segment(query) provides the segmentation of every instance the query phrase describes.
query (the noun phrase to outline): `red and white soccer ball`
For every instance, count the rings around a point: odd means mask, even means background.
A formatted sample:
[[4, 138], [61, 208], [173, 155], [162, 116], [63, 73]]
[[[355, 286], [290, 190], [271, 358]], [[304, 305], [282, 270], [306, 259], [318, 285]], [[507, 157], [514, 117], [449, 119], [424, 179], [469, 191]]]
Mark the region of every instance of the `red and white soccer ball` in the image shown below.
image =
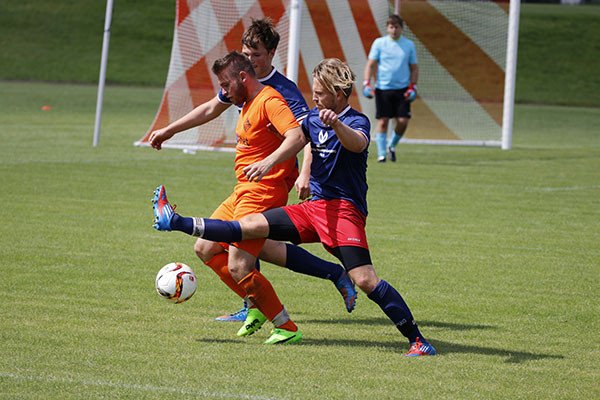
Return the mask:
[[181, 303], [192, 297], [196, 290], [197, 284], [197, 279], [192, 269], [184, 263], [174, 262], [168, 264], [161, 268], [156, 277], [155, 286], [158, 294], [163, 298], [171, 302], [177, 303]]

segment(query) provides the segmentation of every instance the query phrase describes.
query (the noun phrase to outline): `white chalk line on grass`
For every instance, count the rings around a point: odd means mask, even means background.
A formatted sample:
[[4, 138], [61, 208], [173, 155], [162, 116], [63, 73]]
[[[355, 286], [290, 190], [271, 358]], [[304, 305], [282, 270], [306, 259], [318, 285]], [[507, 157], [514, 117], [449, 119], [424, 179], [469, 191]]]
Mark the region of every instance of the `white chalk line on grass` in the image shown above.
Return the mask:
[[82, 380], [49, 376], [28, 376], [9, 373], [4, 373], [0, 372], [0, 378], [7, 378], [19, 380], [46, 382], [56, 382], [72, 384], [80, 384], [90, 386], [94, 386], [124, 389], [129, 389], [146, 391], [178, 393], [186, 395], [195, 395], [216, 398], [230, 398], [256, 400], [282, 400], [281, 396], [276, 398], [242, 394], [210, 392], [194, 390], [190, 390], [182, 388], [148, 385], [128, 384], [109, 381], [93, 381], [84, 379]]
[[533, 188], [530, 190], [544, 191], [548, 192], [561, 191], [583, 191], [595, 189], [599, 189], [600, 185], [596, 185], [594, 186], [583, 186], [561, 187], [549, 187]]

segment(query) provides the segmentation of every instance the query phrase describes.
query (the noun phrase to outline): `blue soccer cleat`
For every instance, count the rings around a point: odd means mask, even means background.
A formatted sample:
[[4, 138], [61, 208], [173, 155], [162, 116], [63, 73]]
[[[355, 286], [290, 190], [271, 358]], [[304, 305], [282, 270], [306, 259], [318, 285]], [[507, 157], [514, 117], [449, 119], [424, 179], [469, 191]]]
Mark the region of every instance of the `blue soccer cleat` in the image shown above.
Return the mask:
[[349, 277], [345, 270], [335, 284], [336, 287], [342, 296], [344, 300], [347, 310], [350, 314], [354, 308], [356, 303], [357, 293], [354, 282]]
[[174, 208], [169, 203], [166, 196], [166, 190], [163, 185], [159, 185], [154, 192], [154, 196], [152, 200], [154, 213], [155, 217], [153, 227], [160, 231], [171, 231], [171, 221], [173, 217], [174, 213]]
[[436, 351], [434, 347], [429, 343], [425, 341], [423, 342], [417, 337], [415, 342], [411, 343], [411, 346], [409, 350], [404, 356], [410, 357], [419, 356], [436, 355]]
[[246, 320], [248, 311], [246, 304], [244, 304], [244, 307], [238, 311], [234, 313], [227, 315], [220, 316], [215, 318], [216, 321], [233, 322], [243, 322]]

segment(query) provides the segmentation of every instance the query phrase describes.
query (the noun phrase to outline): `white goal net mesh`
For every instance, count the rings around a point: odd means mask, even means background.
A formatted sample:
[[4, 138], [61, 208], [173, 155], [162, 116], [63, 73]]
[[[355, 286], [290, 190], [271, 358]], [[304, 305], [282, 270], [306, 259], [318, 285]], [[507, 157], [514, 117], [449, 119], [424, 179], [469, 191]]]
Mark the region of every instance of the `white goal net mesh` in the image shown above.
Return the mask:
[[[508, 2], [472, 0], [402, 0], [400, 14], [405, 22], [403, 34], [416, 43], [419, 69], [418, 97], [412, 105], [412, 119], [403, 141], [463, 144], [500, 145], [501, 136], [502, 108], [508, 20]], [[171, 58], [164, 94], [155, 119], [145, 135], [135, 145], [146, 145], [151, 132], [176, 120], [215, 95], [219, 89], [216, 79], [210, 70], [214, 61], [232, 50], [241, 50], [241, 35], [254, 18], [271, 17], [282, 37], [273, 63], [278, 70], [285, 74], [287, 60], [290, 0], [237, 0], [221, 1], [199, 0], [177, 0], [175, 28]], [[360, 95], [362, 76], [370, 46], [374, 39], [386, 34], [385, 21], [392, 8], [390, 2], [379, 0], [303, 0], [302, 4], [297, 85], [311, 107], [311, 73], [314, 66], [324, 58], [337, 57], [348, 63], [357, 76], [358, 88], [350, 98], [350, 105], [369, 116], [374, 126], [374, 102]], [[234, 106], [220, 117], [202, 126], [177, 134], [162, 146], [187, 149], [233, 150], [235, 143], [235, 128], [238, 112]]]

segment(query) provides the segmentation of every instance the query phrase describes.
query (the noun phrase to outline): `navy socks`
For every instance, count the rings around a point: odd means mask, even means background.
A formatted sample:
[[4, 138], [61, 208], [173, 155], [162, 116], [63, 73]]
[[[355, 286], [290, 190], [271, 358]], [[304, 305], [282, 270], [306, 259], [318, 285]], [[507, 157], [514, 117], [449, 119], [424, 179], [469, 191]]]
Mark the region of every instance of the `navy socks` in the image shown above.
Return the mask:
[[287, 254], [285, 267], [295, 272], [304, 274], [324, 279], [328, 279], [335, 283], [337, 282], [344, 270], [342, 266], [319, 258], [302, 248], [291, 244], [286, 244]]
[[403, 335], [408, 338], [411, 343], [416, 341], [417, 336], [424, 342], [425, 340], [420, 333], [412, 314], [406, 303], [396, 289], [382, 279], [369, 295], [368, 293], [368, 298], [378, 304], [383, 311], [392, 321]]
[[[171, 229], [192, 235], [199, 236], [205, 239], [217, 242], [221, 242], [232, 243], [242, 241], [242, 231], [238, 221], [226, 221], [215, 219], [206, 219], [183, 217], [178, 214], [174, 214], [171, 223]], [[197, 226], [199, 222], [202, 226]]]
[[192, 218], [181, 217], [180, 215], [175, 213], [172, 218], [170, 225], [172, 230], [180, 231], [192, 235], [193, 233], [194, 223]]

